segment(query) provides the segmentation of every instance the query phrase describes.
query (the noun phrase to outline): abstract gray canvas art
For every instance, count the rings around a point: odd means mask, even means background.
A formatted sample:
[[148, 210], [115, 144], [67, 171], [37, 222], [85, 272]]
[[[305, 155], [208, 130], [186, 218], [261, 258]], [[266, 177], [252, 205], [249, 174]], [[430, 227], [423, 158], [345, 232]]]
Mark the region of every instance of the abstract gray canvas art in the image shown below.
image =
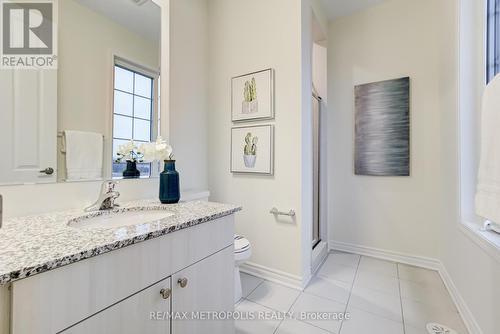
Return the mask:
[[398, 79], [360, 85], [355, 87], [355, 175], [386, 176], [410, 176], [410, 78], [406, 77]]

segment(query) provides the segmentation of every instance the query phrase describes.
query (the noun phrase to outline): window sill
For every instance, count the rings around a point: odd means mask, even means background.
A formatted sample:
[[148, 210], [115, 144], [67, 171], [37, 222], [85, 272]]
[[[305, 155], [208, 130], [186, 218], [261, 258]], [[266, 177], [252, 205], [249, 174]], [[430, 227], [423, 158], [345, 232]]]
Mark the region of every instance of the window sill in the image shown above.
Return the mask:
[[460, 225], [460, 230], [470, 239], [475, 243], [489, 255], [495, 259], [496, 261], [500, 263], [500, 234], [496, 233], [492, 231], [486, 231], [482, 230], [482, 225], [477, 223], [467, 222], [462, 222]]
[[153, 179], [159, 179], [159, 176], [154, 175], [150, 176], [141, 176], [137, 178], [125, 178], [121, 176], [115, 176], [111, 178], [114, 180], [136, 180]]

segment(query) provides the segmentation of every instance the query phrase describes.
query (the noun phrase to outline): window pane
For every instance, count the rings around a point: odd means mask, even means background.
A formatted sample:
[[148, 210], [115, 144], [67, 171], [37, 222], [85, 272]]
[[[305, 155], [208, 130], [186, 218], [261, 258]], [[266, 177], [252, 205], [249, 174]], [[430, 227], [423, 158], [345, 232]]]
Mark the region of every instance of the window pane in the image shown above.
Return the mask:
[[117, 163], [113, 162], [112, 167], [112, 177], [114, 178], [118, 178], [123, 176], [123, 172], [126, 168], [126, 163]]
[[149, 142], [151, 139], [151, 125], [150, 121], [146, 121], [138, 119], [134, 119], [134, 140], [145, 141]]
[[150, 120], [151, 118], [151, 100], [144, 98], [136, 96], [134, 100], [134, 117], [136, 117]]
[[124, 115], [133, 116], [133, 95], [125, 93], [118, 91], [115, 90], [114, 103], [114, 113], [122, 114]]
[[158, 134], [161, 134], [161, 83], [160, 76], [157, 81], [157, 96], [154, 97], [157, 99], [157, 128]]
[[113, 161], [114, 161], [118, 158], [117, 154], [119, 146], [124, 144], [128, 142], [127, 140], [113, 139]]
[[134, 73], [130, 71], [117, 66], [115, 66], [115, 89], [117, 89], [128, 92], [133, 93], [134, 75]]
[[152, 79], [148, 77], [146, 77], [136, 73], [135, 76], [135, 94], [139, 95], [144, 97], [151, 98], [152, 92]]
[[149, 163], [139, 163], [141, 164], [137, 164], [137, 168], [140, 172], [141, 173], [141, 177], [148, 176], [152, 175], [151, 174], [151, 164]]
[[[145, 75], [138, 73], [137, 70], [128, 69], [128, 65], [123, 67], [116, 65], [115, 70], [114, 104], [113, 127], [113, 161], [117, 158], [117, 153], [118, 147], [133, 139], [139, 144], [152, 141], [152, 129], [158, 126], [156, 116], [153, 122], [154, 104], [160, 98], [155, 94], [156, 90], [154, 86], [155, 80]], [[127, 164], [113, 162], [112, 173], [113, 177], [120, 177]], [[138, 168], [141, 172], [141, 177], [147, 177], [151, 176], [152, 165], [149, 163], [138, 164]]]
[[487, 19], [487, 48], [486, 52], [487, 68], [486, 70], [487, 74], [487, 82], [491, 81], [500, 71], [500, 0], [488, 0], [487, 4], [488, 8]]
[[114, 115], [113, 137], [117, 138], [130, 139], [132, 138], [132, 118], [118, 115]]

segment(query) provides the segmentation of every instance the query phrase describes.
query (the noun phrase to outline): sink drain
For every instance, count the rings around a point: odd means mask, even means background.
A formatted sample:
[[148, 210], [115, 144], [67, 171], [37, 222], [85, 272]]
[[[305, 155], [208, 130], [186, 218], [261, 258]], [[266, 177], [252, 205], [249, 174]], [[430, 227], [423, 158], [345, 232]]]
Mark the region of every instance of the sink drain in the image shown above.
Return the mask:
[[456, 331], [443, 325], [435, 323], [430, 323], [426, 326], [428, 333], [433, 334], [458, 334]]

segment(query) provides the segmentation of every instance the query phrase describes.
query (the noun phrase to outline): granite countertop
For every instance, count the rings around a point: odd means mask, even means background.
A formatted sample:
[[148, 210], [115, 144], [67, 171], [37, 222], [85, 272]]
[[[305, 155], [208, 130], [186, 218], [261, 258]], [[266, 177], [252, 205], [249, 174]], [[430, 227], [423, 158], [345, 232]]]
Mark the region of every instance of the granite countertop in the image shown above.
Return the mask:
[[139, 210], [149, 210], [160, 207], [173, 214], [158, 221], [132, 226], [109, 228], [80, 228], [68, 226], [68, 222], [87, 215], [94, 216], [100, 213], [86, 213], [81, 210], [75, 210], [41, 215], [22, 217], [6, 220], [0, 230], [0, 285], [11, 282], [118, 249], [133, 244], [165, 235], [183, 229], [230, 215], [241, 210], [239, 206], [209, 202], [195, 201], [163, 206], [156, 200], [147, 200], [126, 203], [114, 210], [122, 211], [132, 208]]

